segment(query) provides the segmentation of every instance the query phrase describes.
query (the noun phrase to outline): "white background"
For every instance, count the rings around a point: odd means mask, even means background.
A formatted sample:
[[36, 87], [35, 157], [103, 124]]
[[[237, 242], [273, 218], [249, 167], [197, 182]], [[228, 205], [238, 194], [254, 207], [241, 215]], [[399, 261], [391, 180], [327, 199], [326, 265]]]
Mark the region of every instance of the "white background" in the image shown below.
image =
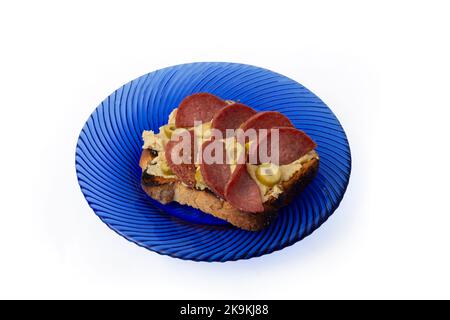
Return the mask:
[[[450, 274], [449, 145], [448, 141], [450, 68], [450, 8], [445, 1], [227, 1], [3, 1], [0, 5], [0, 139], [1, 145], [0, 170], [0, 298], [221, 298], [225, 299], [322, 298], [450, 298]], [[80, 192], [75, 175], [74, 156], [77, 137], [85, 121], [100, 101], [123, 84], [143, 74], [162, 67], [193, 61], [226, 61], [247, 63], [271, 69], [299, 81], [318, 95], [332, 108], [346, 130], [352, 150], [353, 170], [348, 190], [340, 207], [322, 227], [304, 240], [286, 249], [260, 258], [223, 264], [195, 263], [158, 255], [132, 244], [113, 232], [95, 216]]]

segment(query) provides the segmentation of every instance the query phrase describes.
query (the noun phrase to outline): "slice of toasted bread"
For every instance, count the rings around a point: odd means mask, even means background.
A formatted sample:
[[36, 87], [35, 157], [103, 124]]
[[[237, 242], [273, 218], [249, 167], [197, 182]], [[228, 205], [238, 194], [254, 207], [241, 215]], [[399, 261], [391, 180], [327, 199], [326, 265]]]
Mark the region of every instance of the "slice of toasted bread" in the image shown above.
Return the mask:
[[146, 171], [147, 163], [157, 156], [148, 149], [144, 149], [141, 156], [140, 165], [143, 171], [141, 182], [142, 187], [147, 194], [154, 199], [164, 204], [175, 201], [183, 205], [187, 205], [195, 208], [227, 221], [233, 225], [240, 228], [251, 231], [258, 231], [269, 225], [272, 220], [276, 217], [278, 209], [288, 204], [294, 196], [301, 192], [317, 173], [319, 165], [319, 160], [315, 157], [303, 164], [300, 170], [295, 173], [288, 181], [284, 181], [282, 185], [284, 192], [280, 194], [278, 198], [270, 197], [264, 204], [265, 211], [260, 213], [255, 213], [243, 212], [233, 207], [226, 201], [218, 197], [208, 190], [203, 191], [187, 187], [176, 179], [167, 178], [149, 175]]

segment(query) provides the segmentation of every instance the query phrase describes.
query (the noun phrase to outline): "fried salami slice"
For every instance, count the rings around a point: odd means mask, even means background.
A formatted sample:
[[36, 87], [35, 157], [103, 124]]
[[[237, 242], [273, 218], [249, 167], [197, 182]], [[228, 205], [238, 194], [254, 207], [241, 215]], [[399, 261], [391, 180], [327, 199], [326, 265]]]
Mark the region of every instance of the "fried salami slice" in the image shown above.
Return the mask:
[[216, 112], [212, 120], [211, 128], [213, 128], [221, 131], [224, 137], [226, 133], [226, 129], [232, 129], [234, 130], [240, 127], [242, 123], [256, 114], [257, 112], [253, 109], [243, 104], [239, 103], [234, 103], [224, 108], [223, 108]]
[[[231, 170], [229, 165], [226, 161], [226, 146], [224, 142], [220, 140], [211, 140], [203, 143], [202, 148], [202, 162], [200, 165], [200, 171], [204, 181], [209, 188], [217, 195], [222, 198], [225, 198], [225, 187], [231, 176]], [[216, 151], [221, 151], [221, 154], [217, 154]]]
[[168, 165], [174, 174], [184, 183], [190, 187], [195, 187], [195, 171], [196, 173], [194, 149], [195, 137], [193, 130], [189, 131], [186, 130], [184, 133], [175, 136], [166, 144], [165, 151], [165, 157]]
[[199, 121], [203, 123], [211, 121], [215, 113], [227, 105], [225, 101], [216, 96], [209, 93], [197, 93], [192, 95], [185, 98], [180, 104], [177, 111], [175, 119], [175, 123], [176, 127], [181, 128], [188, 128], [193, 127], [195, 121]]
[[288, 118], [279, 112], [273, 111], [263, 111], [265, 112], [260, 112], [247, 119], [247, 120], [239, 127], [245, 131], [249, 129], [270, 129], [274, 127], [295, 127]]
[[259, 187], [256, 183], [250, 176], [247, 171], [246, 164], [239, 164], [233, 172], [225, 188], [225, 198], [232, 206], [242, 211], [256, 213], [265, 211], [264, 210], [262, 199]]
[[[273, 143], [278, 143], [278, 161], [270, 161], [280, 165], [286, 165], [300, 158], [317, 147], [316, 143], [304, 132], [295, 128], [287, 127], [281, 127], [279, 128], [273, 128], [268, 131], [268, 135], [258, 143], [257, 148], [251, 148], [249, 159], [258, 159], [258, 163], [265, 162], [259, 157], [266, 152], [268, 157], [273, 157], [271, 152]], [[264, 147], [263, 151], [259, 150]], [[278, 138], [276, 133], [276, 132], [278, 132]], [[277, 148], [273, 149], [277, 151]]]

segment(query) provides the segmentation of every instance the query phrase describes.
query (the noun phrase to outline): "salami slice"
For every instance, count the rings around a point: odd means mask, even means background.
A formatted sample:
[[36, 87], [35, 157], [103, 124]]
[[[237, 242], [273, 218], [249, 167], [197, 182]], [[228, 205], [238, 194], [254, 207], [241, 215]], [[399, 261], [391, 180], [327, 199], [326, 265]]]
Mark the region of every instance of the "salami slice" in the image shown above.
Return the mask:
[[247, 172], [246, 164], [239, 164], [233, 172], [225, 188], [225, 198], [232, 206], [242, 211], [255, 213], [264, 211], [264, 209], [261, 194], [259, 188], [256, 183]]
[[[282, 127], [278, 128], [272, 128], [265, 139], [261, 139], [256, 148], [251, 149], [251, 155], [249, 155], [249, 159], [258, 159], [258, 163], [267, 162], [260, 158], [262, 152], [264, 155], [267, 150], [267, 157], [272, 157], [271, 148], [273, 143], [278, 143], [278, 161], [270, 161], [280, 165], [285, 165], [293, 162], [315, 148], [316, 148], [315, 142], [304, 132], [295, 128], [287, 127]], [[252, 157], [254, 152], [258, 152], [258, 157]], [[278, 139], [275, 138], [276, 134], [274, 130], [278, 130]], [[265, 144], [266, 147], [261, 146]], [[264, 147], [262, 151], [259, 150]]]
[[[230, 166], [226, 162], [226, 152], [225, 143], [220, 140], [211, 140], [203, 143], [202, 148], [202, 162], [200, 165], [200, 169], [203, 179], [208, 187], [217, 195], [221, 197], [221, 198], [225, 198], [225, 187], [231, 175]], [[205, 159], [210, 155], [217, 156], [216, 159], [220, 161], [211, 161], [212, 159]], [[222, 151], [222, 156], [215, 154], [214, 150], [219, 150], [219, 147]], [[208, 152], [209, 150], [213, 150], [213, 152]]]
[[201, 121], [202, 123], [211, 121], [214, 115], [217, 111], [229, 104], [218, 97], [208, 93], [197, 93], [192, 95], [185, 98], [180, 104], [178, 108], [175, 119], [175, 123], [176, 127], [183, 128], [189, 128], [194, 126], [194, 121]]
[[[194, 161], [194, 143], [195, 143], [193, 131], [189, 131], [188, 135], [183, 137], [187, 138], [189, 135], [191, 139], [181, 139], [181, 137], [174, 137], [166, 144], [165, 151], [165, 157], [169, 167], [176, 176], [184, 183], [190, 187], [195, 187], [195, 175], [196, 169]], [[188, 150], [188, 143], [190, 143], [190, 153], [183, 157], [183, 146]], [[179, 157], [178, 161], [173, 157]], [[181, 160], [187, 160], [185, 161], [179, 161]]]
[[239, 103], [234, 103], [216, 112], [212, 120], [211, 127], [221, 131], [224, 136], [226, 133], [226, 129], [235, 129], [239, 128], [241, 124], [251, 117], [258, 113], [253, 109], [243, 104]]
[[274, 127], [294, 127], [290, 120], [285, 116], [279, 112], [273, 111], [263, 111], [265, 112], [260, 112], [254, 115], [245, 121], [245, 122], [239, 127], [245, 131], [249, 129], [270, 129]]

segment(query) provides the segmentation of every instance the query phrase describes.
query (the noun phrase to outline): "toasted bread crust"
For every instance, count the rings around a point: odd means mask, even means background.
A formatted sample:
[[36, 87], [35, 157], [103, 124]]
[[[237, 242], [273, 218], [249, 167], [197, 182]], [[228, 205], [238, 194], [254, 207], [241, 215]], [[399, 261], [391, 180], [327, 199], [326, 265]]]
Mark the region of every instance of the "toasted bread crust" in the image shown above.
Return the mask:
[[141, 183], [144, 190], [150, 197], [164, 204], [174, 201], [184, 205], [188, 205], [227, 221], [233, 225], [240, 228], [251, 231], [258, 231], [269, 225], [272, 220], [276, 217], [278, 209], [288, 204], [297, 194], [303, 190], [306, 186], [316, 175], [319, 167], [319, 160], [314, 158], [304, 164], [301, 169], [294, 174], [289, 180], [282, 183], [283, 190], [286, 190], [277, 198], [272, 197], [264, 203], [265, 212], [259, 213], [255, 213], [243, 212], [233, 207], [226, 201], [217, 197], [211, 192], [194, 189], [187, 187], [177, 180], [161, 177], [151, 176], [145, 172], [148, 162], [155, 157], [150, 150], [146, 149], [141, 153], [140, 166], [143, 171]]

